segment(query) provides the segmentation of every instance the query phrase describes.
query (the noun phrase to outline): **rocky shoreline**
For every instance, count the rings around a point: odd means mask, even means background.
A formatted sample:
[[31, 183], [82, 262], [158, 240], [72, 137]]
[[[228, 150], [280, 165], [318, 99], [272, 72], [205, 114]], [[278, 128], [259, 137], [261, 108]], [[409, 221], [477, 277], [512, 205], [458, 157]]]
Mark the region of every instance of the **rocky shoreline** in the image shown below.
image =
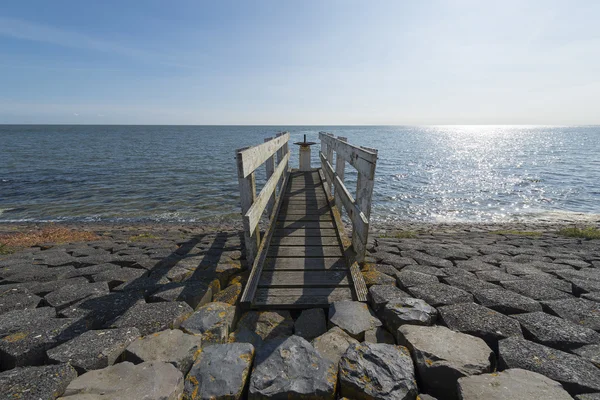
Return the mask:
[[[158, 224], [129, 225], [90, 223], [60, 225], [97, 234], [96, 240], [70, 243], [40, 243], [0, 258], [0, 398], [13, 399], [262, 399], [269, 398], [336, 399], [501, 399], [526, 398], [600, 400], [600, 241], [559, 236], [556, 232], [567, 224], [407, 224], [374, 227], [367, 262], [361, 269], [369, 290], [369, 303], [336, 302], [327, 309], [260, 311], [242, 311], [237, 303], [249, 274], [244, 255], [242, 237], [237, 224]], [[39, 224], [0, 224], [0, 235], [39, 229]]]

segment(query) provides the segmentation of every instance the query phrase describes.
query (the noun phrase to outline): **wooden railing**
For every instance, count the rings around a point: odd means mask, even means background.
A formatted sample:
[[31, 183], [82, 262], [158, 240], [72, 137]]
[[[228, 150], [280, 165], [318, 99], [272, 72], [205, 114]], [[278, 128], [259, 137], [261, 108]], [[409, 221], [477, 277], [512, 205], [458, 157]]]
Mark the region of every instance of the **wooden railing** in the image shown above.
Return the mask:
[[[266, 138], [264, 143], [256, 146], [236, 150], [239, 187], [244, 230], [246, 253], [248, 264], [252, 266], [261, 245], [259, 222], [265, 210], [267, 210], [269, 217], [273, 217], [273, 209], [277, 199], [281, 194], [282, 182], [286, 180], [289, 173], [289, 152], [288, 143], [290, 136], [288, 132], [281, 132], [274, 138]], [[255, 172], [262, 164], [266, 165], [267, 181], [257, 197], [256, 193]], [[275, 154], [277, 158], [277, 165], [275, 161]], [[280, 188], [278, 194], [276, 188]]]
[[[343, 206], [352, 224], [352, 245], [356, 262], [364, 261], [368, 238], [370, 213], [377, 157], [377, 150], [365, 147], [360, 147], [347, 143], [347, 138], [343, 137], [336, 138], [331, 134], [320, 131], [321, 148], [320, 157], [326, 183], [325, 188], [328, 196], [332, 197], [332, 186], [334, 190], [334, 200], [337, 210], [341, 212]], [[346, 161], [357, 170], [358, 174], [356, 194], [356, 199], [351, 195], [344, 183], [345, 165]], [[333, 166], [334, 152], [336, 153], [335, 170]]]

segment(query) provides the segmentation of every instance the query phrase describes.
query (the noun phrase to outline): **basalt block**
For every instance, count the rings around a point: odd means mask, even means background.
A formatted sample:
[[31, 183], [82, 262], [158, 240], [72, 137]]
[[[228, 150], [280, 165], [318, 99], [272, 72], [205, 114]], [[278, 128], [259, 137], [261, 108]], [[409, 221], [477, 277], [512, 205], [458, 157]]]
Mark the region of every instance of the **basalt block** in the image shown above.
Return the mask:
[[139, 303], [130, 308], [121, 316], [117, 318], [111, 323], [109, 323], [111, 328], [117, 328], [134, 327], [138, 329], [141, 335], [146, 335], [166, 329], [173, 329], [177, 328], [193, 313], [193, 309], [184, 302], [161, 302], [159, 303]]
[[329, 322], [331, 327], [336, 326], [340, 328], [358, 340], [364, 339], [364, 332], [368, 330], [382, 325], [381, 321], [375, 317], [373, 313], [366, 304], [353, 301], [338, 301], [330, 305], [329, 312]]
[[62, 364], [58, 365], [52, 365], [33, 367], [17, 368], [0, 373], [0, 388], [4, 399], [35, 400], [53, 400], [61, 396], [71, 381], [77, 377], [76, 371], [69, 364]]

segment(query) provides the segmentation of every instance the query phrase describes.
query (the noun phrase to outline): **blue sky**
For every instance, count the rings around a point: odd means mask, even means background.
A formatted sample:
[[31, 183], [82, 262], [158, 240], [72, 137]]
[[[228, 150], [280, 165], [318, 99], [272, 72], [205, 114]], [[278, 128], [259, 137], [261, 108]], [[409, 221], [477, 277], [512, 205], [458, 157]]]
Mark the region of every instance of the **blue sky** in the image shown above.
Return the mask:
[[194, 124], [600, 124], [600, 1], [465, 1], [203, 1], [14, 1], [4, 1], [0, 10], [0, 123]]

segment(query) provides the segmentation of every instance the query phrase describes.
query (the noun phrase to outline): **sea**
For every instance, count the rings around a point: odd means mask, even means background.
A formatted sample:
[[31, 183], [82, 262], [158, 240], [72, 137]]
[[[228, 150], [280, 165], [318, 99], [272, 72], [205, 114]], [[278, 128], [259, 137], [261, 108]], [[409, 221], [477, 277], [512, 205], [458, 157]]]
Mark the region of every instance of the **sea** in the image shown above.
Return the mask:
[[[319, 166], [319, 132], [323, 131], [348, 138], [349, 143], [379, 149], [371, 219], [375, 222], [396, 223], [411, 222], [452, 223], [554, 222], [575, 220], [600, 223], [600, 126], [252, 126], [172, 126], [0, 125], [0, 222], [104, 222], [127, 223], [160, 222], [230, 222], [240, 220], [239, 194], [235, 158], [235, 149], [258, 144], [282, 131], [290, 132], [291, 166], [298, 167], [298, 147], [292, 143], [306, 139], [317, 143], [312, 148], [312, 166]], [[352, 194], [356, 188], [356, 174], [348, 164], [345, 183]], [[264, 167], [257, 171], [258, 191], [265, 182]]]

